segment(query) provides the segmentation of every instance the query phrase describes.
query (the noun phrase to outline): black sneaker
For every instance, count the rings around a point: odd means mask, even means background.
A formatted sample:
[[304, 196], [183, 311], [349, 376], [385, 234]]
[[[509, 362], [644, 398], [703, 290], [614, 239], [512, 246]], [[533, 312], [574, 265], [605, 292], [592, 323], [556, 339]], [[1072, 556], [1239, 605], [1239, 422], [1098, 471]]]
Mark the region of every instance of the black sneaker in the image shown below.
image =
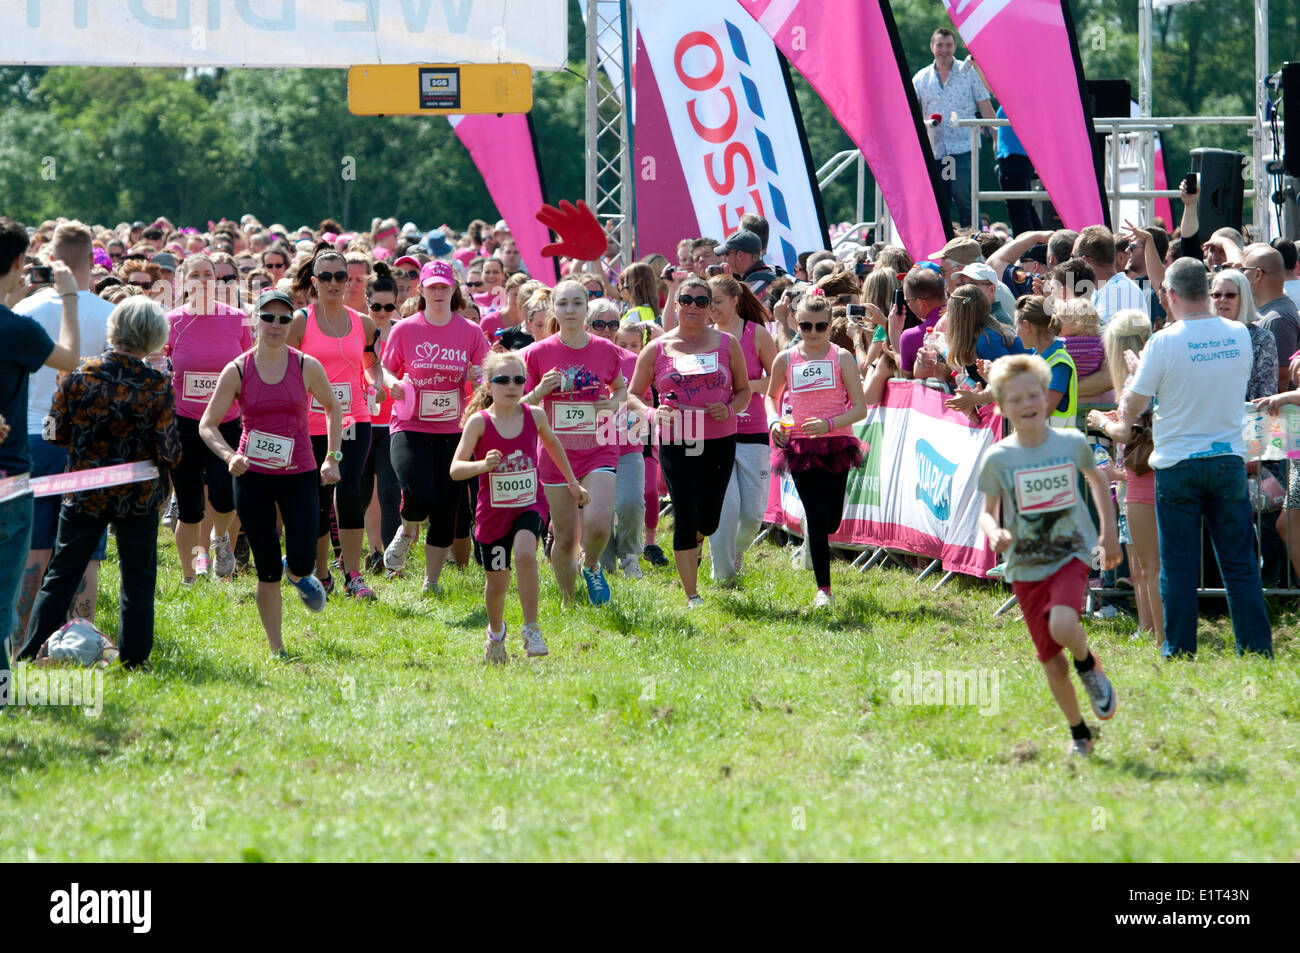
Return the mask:
[[663, 567], [669, 565], [669, 561], [659, 546], [655, 544], [647, 544], [643, 550], [643, 556], [652, 566]]
[[233, 551], [235, 558], [237, 572], [243, 572], [248, 569], [250, 561], [250, 549], [247, 537], [245, 533], [241, 532], [238, 536]]
[[380, 550], [375, 550], [366, 556], [364, 562], [365, 570], [372, 575], [376, 575], [384, 572], [383, 558], [383, 554]]
[[1100, 663], [1094, 656], [1094, 666], [1090, 671], [1078, 673], [1087, 691], [1094, 714], [1101, 720], [1108, 720], [1113, 717], [1117, 706], [1117, 696], [1110, 681], [1104, 672]]

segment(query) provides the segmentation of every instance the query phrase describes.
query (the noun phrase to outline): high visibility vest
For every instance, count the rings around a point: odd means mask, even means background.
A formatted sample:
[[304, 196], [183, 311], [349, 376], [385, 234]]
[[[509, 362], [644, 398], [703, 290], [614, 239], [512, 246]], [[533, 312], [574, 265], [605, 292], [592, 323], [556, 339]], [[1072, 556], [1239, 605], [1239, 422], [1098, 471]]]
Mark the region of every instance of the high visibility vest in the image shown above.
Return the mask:
[[1068, 365], [1071, 370], [1069, 388], [1067, 396], [1067, 405], [1064, 411], [1053, 409], [1050, 421], [1051, 426], [1059, 428], [1072, 428], [1076, 424], [1078, 373], [1073, 361], [1066, 348], [1062, 344], [1052, 354], [1043, 356], [1050, 368], [1054, 370], [1057, 366]]

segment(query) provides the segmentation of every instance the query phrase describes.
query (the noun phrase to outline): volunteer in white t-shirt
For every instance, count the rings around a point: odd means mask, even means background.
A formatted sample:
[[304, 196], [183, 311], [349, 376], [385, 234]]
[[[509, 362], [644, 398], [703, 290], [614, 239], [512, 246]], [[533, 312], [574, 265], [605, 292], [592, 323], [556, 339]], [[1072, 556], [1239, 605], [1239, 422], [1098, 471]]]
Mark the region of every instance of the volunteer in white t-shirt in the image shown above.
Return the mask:
[[[93, 249], [90, 228], [74, 220], [58, 225], [52, 238], [50, 260], [66, 262], [78, 287], [78, 321], [81, 338], [81, 355], [99, 355], [107, 346], [107, 323], [114, 306], [90, 291]], [[64, 472], [67, 460], [67, 449], [43, 440], [44, 422], [51, 409], [57, 386], [57, 370], [45, 365], [29, 377], [27, 427], [32, 460], [31, 473], [32, 478]], [[61, 496], [39, 498], [34, 503], [31, 543], [18, 602], [19, 632], [25, 631], [35, 595], [39, 590], [56, 541]], [[23, 300], [13, 310], [36, 321], [53, 340], [58, 338], [63, 302], [52, 286]], [[98, 563], [106, 556], [106, 533], [93, 553], [73, 607], [73, 614], [93, 621], [96, 607]]]

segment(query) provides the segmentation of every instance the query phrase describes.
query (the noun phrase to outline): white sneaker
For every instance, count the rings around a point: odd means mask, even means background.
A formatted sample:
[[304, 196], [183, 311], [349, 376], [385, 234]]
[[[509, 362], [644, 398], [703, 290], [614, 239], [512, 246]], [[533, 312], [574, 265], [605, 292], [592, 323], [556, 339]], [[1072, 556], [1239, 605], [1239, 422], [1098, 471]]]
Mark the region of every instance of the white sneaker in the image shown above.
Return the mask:
[[490, 664], [504, 664], [509, 660], [504, 644], [507, 633], [504, 629], [500, 639], [494, 638], [489, 628], [485, 642], [484, 661]]
[[403, 531], [400, 527], [385, 550], [383, 559], [385, 568], [396, 571], [403, 569], [410, 549], [416, 538], [415, 536], [406, 536]]
[[834, 604], [834, 597], [833, 593], [823, 591], [819, 589], [812, 605], [813, 610], [826, 607], [832, 607]]
[[639, 565], [639, 558], [634, 555], [628, 555], [620, 558], [619, 563], [619, 567], [625, 576], [632, 579], [643, 579], [643, 573]]
[[688, 598], [688, 609], [696, 609], [703, 608], [705, 604], [704, 601], [700, 595], [696, 594]]
[[196, 578], [199, 577], [207, 576], [210, 566], [210, 561], [207, 554], [200, 552], [194, 556], [193, 565]]
[[523, 625], [522, 636], [527, 657], [539, 657], [548, 655], [549, 651], [543, 639], [539, 625], [533, 623]]
[[218, 537], [214, 533], [211, 538], [214, 568], [215, 573], [218, 578], [226, 579], [232, 576], [235, 570], [235, 558], [230, 543], [228, 533]]
[[421, 592], [426, 595], [430, 594], [435, 595], [439, 595], [443, 592], [438, 582], [429, 580], [426, 578], [423, 582]]

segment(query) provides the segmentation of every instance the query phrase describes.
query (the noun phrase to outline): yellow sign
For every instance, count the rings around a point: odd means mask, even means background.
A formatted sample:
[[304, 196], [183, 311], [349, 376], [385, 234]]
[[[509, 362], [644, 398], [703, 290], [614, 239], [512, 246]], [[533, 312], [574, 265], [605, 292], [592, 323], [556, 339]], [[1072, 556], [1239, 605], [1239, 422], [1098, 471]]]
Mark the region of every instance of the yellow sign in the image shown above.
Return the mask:
[[514, 63], [500, 64], [415, 65], [379, 65], [350, 67], [348, 75], [348, 103], [351, 113], [359, 115], [426, 115], [527, 113], [532, 107], [532, 71], [528, 65]]

